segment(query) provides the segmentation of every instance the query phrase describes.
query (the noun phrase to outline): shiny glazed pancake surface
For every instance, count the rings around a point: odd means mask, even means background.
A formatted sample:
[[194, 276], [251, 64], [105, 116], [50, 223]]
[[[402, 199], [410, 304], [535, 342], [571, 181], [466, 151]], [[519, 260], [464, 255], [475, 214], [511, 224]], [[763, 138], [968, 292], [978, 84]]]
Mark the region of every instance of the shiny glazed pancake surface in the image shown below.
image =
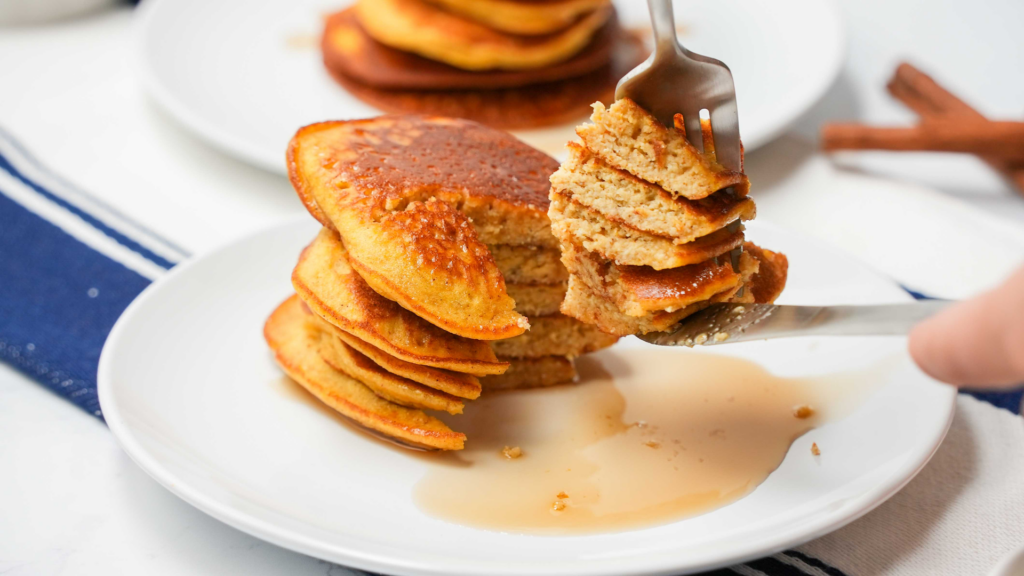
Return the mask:
[[545, 67], [522, 70], [499, 70], [469, 71], [382, 44], [366, 33], [355, 14], [355, 9], [350, 8], [331, 15], [327, 19], [321, 43], [325, 67], [367, 86], [377, 89], [449, 90], [514, 88], [583, 76], [608, 64], [618, 37], [622, 32], [616, 18], [612, 17], [593, 36], [587, 46], [571, 58]]
[[297, 298], [293, 296], [280, 305], [270, 316], [264, 326], [264, 336], [278, 363], [285, 373], [322, 402], [363, 426], [412, 444], [433, 449], [458, 450], [464, 447], [465, 435], [454, 431], [438, 419], [419, 410], [401, 406], [380, 397], [363, 384], [328, 365], [318, 353], [320, 334]]
[[372, 106], [388, 113], [419, 113], [469, 119], [496, 128], [510, 130], [542, 127], [572, 122], [587, 117], [592, 102], [612, 100], [618, 80], [646, 58], [647, 52], [641, 39], [616, 28], [611, 61], [593, 71], [580, 76], [520, 87], [493, 89], [458, 89], [438, 90], [377, 88], [345, 73], [346, 67], [351, 65], [325, 51], [325, 64], [329, 73], [346, 91]]
[[583, 15], [608, 4], [609, 0], [551, 0], [542, 2], [517, 0], [426, 0], [431, 3], [476, 21], [490, 28], [514, 34], [530, 35], [551, 33], [566, 28]]
[[326, 226], [336, 229], [342, 238], [352, 267], [375, 291], [446, 331], [465, 337], [490, 340], [519, 335], [529, 327], [525, 318], [513, 310], [514, 302], [506, 293], [503, 277], [473, 225], [480, 226], [486, 242], [487, 226], [527, 234], [534, 232], [540, 240], [555, 245], [545, 211], [537, 206], [547, 206], [547, 175], [558, 166], [554, 160], [508, 135], [465, 120], [435, 117], [386, 116], [365, 120], [317, 123], [298, 130], [288, 149], [289, 174], [293, 185], [312, 214]]
[[476, 71], [497, 69], [514, 70], [540, 68], [567, 60], [587, 46], [595, 32], [612, 16], [613, 8], [609, 5], [601, 6], [583, 15], [564, 29], [544, 35], [530, 36], [514, 35], [502, 32], [420, 0], [360, 0], [355, 6], [355, 11], [361, 25], [375, 40], [396, 49], [417, 54], [459, 68]]
[[375, 292], [349, 264], [345, 247], [334, 232], [325, 228], [302, 253], [292, 276], [292, 284], [301, 299], [318, 315], [335, 326], [407, 362], [477, 375], [502, 373], [508, 366], [496, 358], [486, 342], [460, 337], [442, 330]]

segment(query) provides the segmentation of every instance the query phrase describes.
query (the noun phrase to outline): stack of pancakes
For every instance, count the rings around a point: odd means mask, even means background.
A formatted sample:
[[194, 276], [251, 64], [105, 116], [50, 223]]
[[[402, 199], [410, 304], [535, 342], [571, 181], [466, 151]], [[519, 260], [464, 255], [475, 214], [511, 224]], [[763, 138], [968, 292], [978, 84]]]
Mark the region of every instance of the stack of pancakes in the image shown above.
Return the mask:
[[549, 174], [557, 168], [556, 161], [507, 135], [472, 122], [439, 117], [385, 116], [368, 120], [319, 123], [300, 129], [288, 150], [289, 176], [303, 203], [324, 228], [302, 254], [291, 278], [296, 294], [280, 306], [267, 321], [264, 333], [282, 368], [316, 397], [363, 425], [406, 442], [430, 448], [461, 449], [466, 438], [423, 410], [437, 410], [457, 414], [484, 389], [538, 386], [574, 381], [573, 357], [613, 344], [617, 338], [558, 313], [568, 278], [547, 218]]
[[585, 115], [589, 103], [609, 96], [619, 78], [646, 57], [641, 42], [621, 29], [609, 0], [360, 0], [352, 7], [328, 17], [322, 40], [325, 67], [348, 91], [373, 106], [388, 112], [417, 112], [465, 118], [506, 129], [542, 126], [570, 121]]
[[772, 302], [785, 286], [788, 265], [786, 257], [745, 242], [743, 221], [755, 217], [755, 204], [747, 195], [750, 183], [744, 173], [728, 171], [716, 162], [710, 139], [707, 153], [698, 152], [687, 140], [681, 116], [676, 116], [676, 127], [666, 127], [629, 99], [618, 100], [609, 109], [597, 102], [590, 123], [576, 128], [583, 145], [571, 142], [569, 158], [552, 177], [549, 215], [563, 252], [563, 261], [570, 272], [569, 287], [561, 311], [612, 334], [622, 335], [664, 330], [686, 316], [714, 302]]

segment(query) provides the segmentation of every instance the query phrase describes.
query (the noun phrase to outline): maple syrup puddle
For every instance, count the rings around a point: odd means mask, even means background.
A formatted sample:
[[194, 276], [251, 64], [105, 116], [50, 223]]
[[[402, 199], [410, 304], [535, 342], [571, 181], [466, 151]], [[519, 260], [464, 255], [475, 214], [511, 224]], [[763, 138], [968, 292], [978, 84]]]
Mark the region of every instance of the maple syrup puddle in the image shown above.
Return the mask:
[[854, 373], [810, 378], [777, 378], [753, 362], [715, 354], [633, 349], [603, 352], [579, 359], [580, 384], [547, 389], [494, 393], [467, 404], [464, 415], [442, 418], [469, 437], [465, 451], [432, 455], [430, 469], [413, 490], [416, 503], [427, 514], [456, 523], [495, 530], [539, 534], [565, 534], [603, 532], [651, 526], [702, 514], [735, 501], [752, 492], [782, 461], [794, 440], [813, 428], [854, 411], [881, 378]]

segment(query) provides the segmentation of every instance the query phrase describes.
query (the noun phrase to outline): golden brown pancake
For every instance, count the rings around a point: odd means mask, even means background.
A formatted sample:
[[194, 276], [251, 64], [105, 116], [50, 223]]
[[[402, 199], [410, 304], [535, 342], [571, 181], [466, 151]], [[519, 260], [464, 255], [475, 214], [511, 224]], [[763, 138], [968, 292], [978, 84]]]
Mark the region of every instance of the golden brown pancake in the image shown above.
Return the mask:
[[743, 249], [760, 262], [758, 271], [747, 284], [747, 289], [750, 293], [754, 302], [759, 303], [772, 303], [778, 298], [785, 286], [788, 274], [788, 259], [784, 254], [767, 250], [747, 241]]
[[701, 309], [711, 303], [729, 300], [751, 302], [752, 298], [736, 298], [741, 288], [750, 281], [758, 269], [759, 262], [752, 254], [745, 252], [739, 256], [739, 272], [734, 271], [729, 257], [675, 269], [661, 270], [638, 266], [618, 266], [573, 244], [565, 245], [563, 259], [572, 273], [566, 297], [561, 308], [562, 313], [596, 326], [605, 332], [621, 335], [663, 330], [680, 319]]
[[407, 362], [389, 354], [358, 338], [325, 322], [326, 326], [324, 330], [331, 333], [347, 344], [373, 361], [379, 366], [391, 373], [460, 398], [474, 399], [480, 396], [481, 386], [477, 377], [468, 374], [439, 369]]
[[582, 245], [586, 250], [600, 254], [603, 258], [624, 265], [648, 266], [658, 270], [677, 268], [702, 262], [730, 251], [742, 245], [745, 237], [742, 226], [720, 229], [685, 243], [677, 243], [673, 238], [654, 234], [638, 229], [616, 217], [608, 217], [577, 202], [575, 196], [569, 197], [553, 189], [551, 193], [552, 203], [549, 213], [552, 221], [552, 232], [564, 243], [572, 242]]
[[559, 313], [546, 316], [531, 317], [531, 330], [524, 334], [510, 339], [491, 342], [491, 346], [499, 357], [512, 358], [532, 358], [553, 355], [575, 357], [611, 346], [619, 337], [602, 332], [591, 325], [583, 323], [571, 317]]
[[336, 63], [328, 62], [328, 71], [348, 92], [372, 106], [388, 113], [419, 113], [468, 119], [493, 127], [507, 130], [524, 129], [562, 124], [582, 119], [589, 113], [591, 102], [612, 100], [617, 81], [646, 57], [647, 53], [641, 40], [634, 35], [619, 33], [612, 49], [614, 54], [610, 63], [582, 76], [516, 88], [485, 90], [481, 89], [449, 90], [382, 89], [366, 84], [344, 74]]
[[529, 317], [536, 316], [543, 316], [558, 313], [567, 288], [566, 282], [551, 284], [526, 284], [510, 283], [506, 285], [509, 295], [516, 301], [516, 311]]
[[622, 31], [614, 16], [598, 30], [586, 47], [570, 59], [541, 68], [517, 70], [468, 71], [390, 47], [377, 41], [367, 34], [356, 17], [354, 9], [350, 8], [332, 15], [327, 19], [321, 42], [321, 47], [326, 68], [367, 86], [378, 89], [451, 90], [512, 88], [578, 77], [594, 71], [609, 63]]
[[264, 336], [278, 363], [285, 372], [314, 396], [335, 410], [366, 427], [417, 446], [446, 450], [458, 450], [464, 447], [465, 435], [452, 430], [441, 421], [419, 410], [403, 407], [381, 398], [363, 384], [330, 367], [318, 354], [320, 332], [309, 321], [298, 297], [292, 296], [273, 312], [264, 326]]
[[744, 174], [727, 170], [715, 161], [714, 156], [701, 154], [688, 141], [684, 130], [664, 125], [627, 97], [606, 107], [600, 101], [593, 105], [592, 122], [581, 125], [576, 130], [585, 147], [611, 167], [628, 172], [641, 179], [656, 184], [675, 196], [698, 200], [729, 187], [739, 196], [745, 196], [749, 190], [749, 181]]
[[491, 244], [488, 248], [504, 278], [507, 285], [512, 283], [543, 284], [561, 283], [568, 279], [568, 272], [560, 261], [561, 253], [559, 249], [525, 245], [519, 246], [503, 244]]
[[546, 1], [514, 0], [426, 0], [434, 4], [478, 22], [490, 28], [514, 34], [529, 35], [552, 33], [565, 28], [587, 13], [608, 4], [609, 0], [550, 0]]
[[318, 315], [335, 326], [405, 361], [426, 366], [480, 375], [502, 373], [508, 366], [498, 360], [485, 342], [456, 336], [436, 327], [373, 291], [349, 265], [344, 246], [334, 232], [324, 228], [312, 243], [304, 250], [292, 275], [292, 283], [300, 298]]
[[[525, 318], [514, 311], [514, 301], [506, 294], [503, 277], [470, 220], [476, 210], [488, 211], [504, 223], [522, 215], [528, 220], [547, 223], [546, 214], [525, 213], [520, 208], [534, 197], [546, 197], [546, 175], [541, 172], [555, 161], [508, 135], [465, 120], [434, 117], [385, 116], [366, 120], [327, 122], [304, 127], [292, 138], [287, 155], [291, 182], [313, 215], [340, 234], [352, 266], [373, 290], [446, 331], [469, 338], [492, 340], [518, 335], [529, 327]], [[549, 229], [543, 229], [545, 238], [551, 238]]]
[[593, 35], [613, 14], [614, 8], [607, 4], [582, 15], [565, 29], [539, 36], [523, 36], [504, 33], [420, 0], [359, 0], [354, 7], [360, 23], [369, 35], [381, 43], [402, 51], [410, 52], [463, 69], [477, 71], [497, 69], [512, 70], [540, 68], [567, 60], [588, 45]]
[[461, 414], [464, 406], [463, 401], [456, 397], [393, 374], [385, 370], [366, 356], [346, 344], [335, 335], [329, 332], [322, 332], [318, 351], [321, 357], [333, 368], [345, 373], [364, 384], [379, 396], [400, 405], [419, 409], [442, 410], [452, 414]]
[[504, 374], [482, 378], [481, 382], [487, 392], [502, 390], [523, 389], [549, 386], [570, 383], [576, 380], [577, 373], [572, 359], [561, 356], [543, 356], [535, 358], [510, 358], [511, 368]]
[[721, 191], [696, 201], [671, 195], [661, 187], [636, 177], [626, 171], [612, 167], [577, 142], [567, 144], [569, 154], [567, 159], [551, 177], [552, 191], [569, 197], [575, 202], [599, 213], [610, 220], [656, 235], [668, 237], [678, 244], [689, 242], [712, 233], [737, 220], [750, 220], [756, 216], [756, 207], [752, 199]]

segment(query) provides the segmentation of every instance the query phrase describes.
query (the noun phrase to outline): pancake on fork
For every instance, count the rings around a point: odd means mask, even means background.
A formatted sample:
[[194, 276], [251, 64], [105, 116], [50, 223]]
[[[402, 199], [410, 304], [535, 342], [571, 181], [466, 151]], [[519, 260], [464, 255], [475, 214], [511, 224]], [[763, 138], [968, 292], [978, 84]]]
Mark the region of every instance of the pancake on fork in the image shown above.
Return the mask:
[[363, 426], [417, 446], [433, 449], [456, 450], [464, 448], [465, 435], [454, 431], [438, 419], [419, 410], [405, 407], [383, 399], [363, 384], [328, 365], [317, 352], [321, 335], [314, 324], [308, 321], [310, 316], [303, 308], [299, 299], [293, 295], [277, 308], [268, 319], [264, 327], [264, 335], [278, 363], [289, 376], [319, 400]]
[[327, 122], [304, 127], [293, 137], [287, 154], [291, 182], [313, 216], [340, 234], [353, 269], [377, 292], [446, 331], [469, 338], [491, 340], [516, 336], [528, 329], [527, 319], [514, 311], [514, 302], [506, 293], [504, 280], [484, 242], [556, 246], [547, 216], [530, 207], [546, 203], [548, 176], [558, 165], [553, 159], [508, 135], [469, 121], [434, 117], [385, 116], [367, 120]]
[[369, 35], [379, 42], [396, 49], [413, 53], [466, 70], [486, 70], [499, 69], [512, 70], [540, 68], [568, 60], [589, 44], [592, 37], [613, 14], [613, 8], [607, 4], [601, 5], [581, 15], [565, 28], [544, 35], [526, 36], [505, 33], [420, 0], [359, 0], [354, 7], [360, 23]]
[[[703, 133], [709, 149], [699, 153], [686, 138], [682, 116], [676, 114], [675, 127], [665, 127], [631, 100], [621, 99], [608, 108], [596, 102], [592, 122], [576, 128], [583, 144], [570, 144], [570, 156], [552, 176], [549, 215], [562, 249], [562, 261], [570, 273], [568, 289], [560, 311], [612, 334], [622, 335], [664, 330], [685, 317], [715, 302], [771, 302], [785, 285], [788, 264], [783, 256], [746, 242], [742, 221], [753, 218], [757, 209], [747, 195], [749, 183], [744, 173], [727, 171], [717, 162], [709, 133]], [[703, 131], [711, 127], [702, 122]]]
[[335, 232], [325, 228], [303, 252], [292, 276], [292, 283], [298, 295], [312, 311], [334, 326], [404, 361], [425, 366], [479, 375], [502, 373], [508, 365], [498, 360], [485, 342], [456, 336], [431, 324], [374, 291], [350, 265], [345, 248]]
[[454, 13], [462, 15], [496, 30], [523, 35], [548, 34], [567, 28], [582, 16], [608, 4], [610, 0], [550, 0], [543, 2], [527, 0], [426, 0]]

